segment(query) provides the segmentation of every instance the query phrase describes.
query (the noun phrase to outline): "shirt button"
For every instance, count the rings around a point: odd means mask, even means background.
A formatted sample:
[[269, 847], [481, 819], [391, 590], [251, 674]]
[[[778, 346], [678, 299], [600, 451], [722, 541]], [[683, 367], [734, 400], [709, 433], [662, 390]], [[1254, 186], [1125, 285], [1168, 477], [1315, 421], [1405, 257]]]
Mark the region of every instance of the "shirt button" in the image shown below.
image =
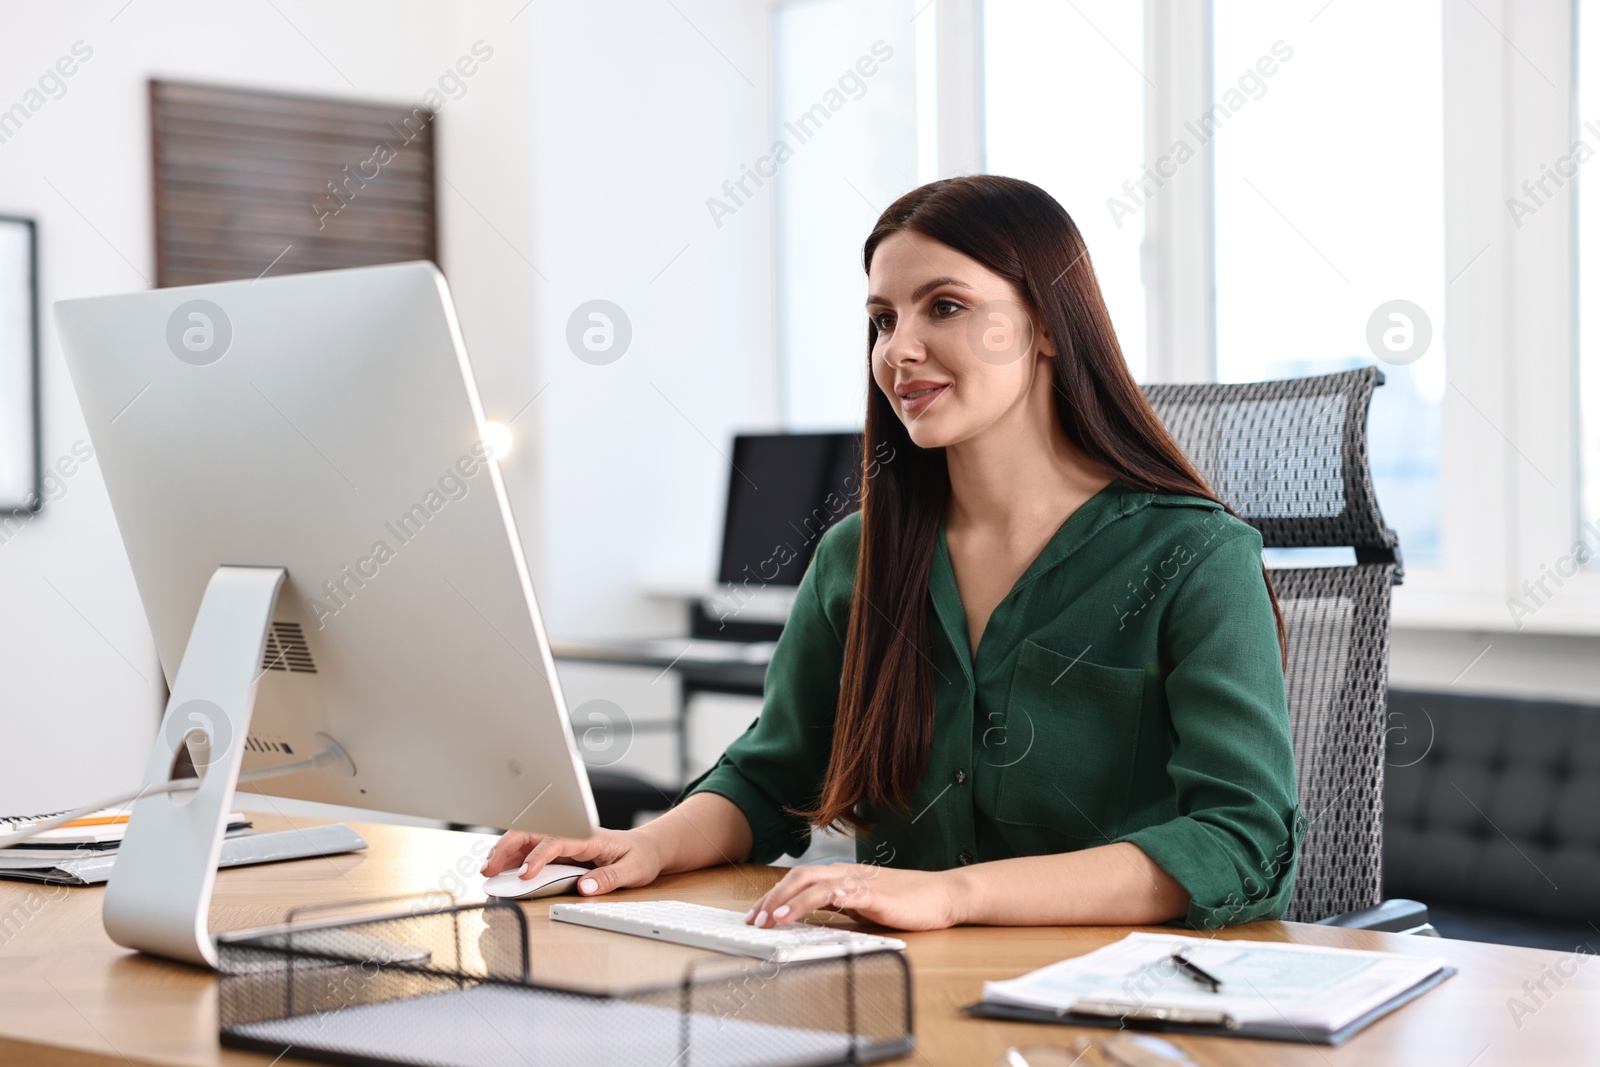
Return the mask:
[[959, 864], [963, 866], [970, 865], [973, 861], [973, 859], [969, 852], [963, 850], [957, 857]]
[[967, 772], [963, 769], [957, 769], [954, 774], [954, 778], [955, 784], [959, 785], [964, 784], [967, 778]]

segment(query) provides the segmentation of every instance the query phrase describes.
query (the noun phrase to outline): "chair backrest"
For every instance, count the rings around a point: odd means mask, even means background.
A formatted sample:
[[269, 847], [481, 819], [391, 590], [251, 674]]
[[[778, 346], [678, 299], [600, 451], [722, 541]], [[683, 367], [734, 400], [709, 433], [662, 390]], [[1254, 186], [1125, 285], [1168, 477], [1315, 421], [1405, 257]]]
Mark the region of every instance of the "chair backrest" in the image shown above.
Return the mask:
[[1292, 380], [1238, 384], [1146, 385], [1144, 391], [1158, 415], [1220, 498], [1261, 532], [1265, 547], [1352, 547], [1357, 555], [1355, 566], [1271, 569], [1288, 634], [1287, 692], [1301, 807], [1308, 821], [1287, 920], [1310, 921], [1378, 904], [1381, 884], [1384, 748], [1391, 586], [1402, 578], [1397, 535], [1384, 523], [1371, 482], [1366, 445], [1366, 422], [1373, 387], [1384, 382], [1379, 369], [1369, 368]]

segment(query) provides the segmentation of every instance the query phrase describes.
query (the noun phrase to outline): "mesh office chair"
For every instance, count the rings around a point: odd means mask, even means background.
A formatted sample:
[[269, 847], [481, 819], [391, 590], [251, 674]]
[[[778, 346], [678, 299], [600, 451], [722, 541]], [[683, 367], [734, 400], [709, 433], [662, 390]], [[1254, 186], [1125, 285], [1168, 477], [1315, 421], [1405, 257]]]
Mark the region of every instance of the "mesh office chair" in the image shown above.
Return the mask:
[[1396, 534], [1383, 521], [1369, 476], [1366, 430], [1371, 391], [1385, 380], [1376, 366], [1293, 380], [1239, 384], [1147, 385], [1143, 390], [1161, 419], [1218, 496], [1261, 533], [1265, 547], [1352, 547], [1356, 565], [1271, 570], [1288, 634], [1286, 684], [1301, 807], [1309, 823], [1301, 848], [1295, 889], [1285, 919], [1397, 931], [1428, 932], [1426, 908], [1413, 901], [1381, 901], [1382, 811], [1390, 591], [1403, 575]]

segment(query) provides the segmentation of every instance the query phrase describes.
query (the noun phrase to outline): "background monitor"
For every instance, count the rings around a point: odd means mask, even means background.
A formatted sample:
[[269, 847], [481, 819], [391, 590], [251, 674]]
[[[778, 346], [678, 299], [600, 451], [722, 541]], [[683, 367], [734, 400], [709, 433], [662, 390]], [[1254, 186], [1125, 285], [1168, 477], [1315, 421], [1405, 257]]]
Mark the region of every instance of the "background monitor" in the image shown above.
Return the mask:
[[768, 585], [798, 586], [823, 531], [859, 507], [862, 433], [743, 434], [735, 437], [719, 581], [739, 585], [752, 580]]

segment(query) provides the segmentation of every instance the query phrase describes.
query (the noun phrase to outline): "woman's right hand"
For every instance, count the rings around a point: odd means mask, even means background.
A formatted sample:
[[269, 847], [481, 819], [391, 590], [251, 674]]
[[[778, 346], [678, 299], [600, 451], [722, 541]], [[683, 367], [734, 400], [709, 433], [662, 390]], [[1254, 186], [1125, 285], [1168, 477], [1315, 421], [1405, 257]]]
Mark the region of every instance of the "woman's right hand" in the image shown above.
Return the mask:
[[577, 890], [584, 896], [601, 895], [615, 889], [648, 885], [662, 872], [663, 860], [659, 845], [650, 835], [637, 830], [620, 831], [601, 828], [589, 839], [577, 840], [517, 831], [507, 831], [494, 846], [480, 872], [488, 877], [526, 865], [520, 877], [531, 878], [549, 862], [567, 862], [593, 865], [593, 870], [578, 881]]

